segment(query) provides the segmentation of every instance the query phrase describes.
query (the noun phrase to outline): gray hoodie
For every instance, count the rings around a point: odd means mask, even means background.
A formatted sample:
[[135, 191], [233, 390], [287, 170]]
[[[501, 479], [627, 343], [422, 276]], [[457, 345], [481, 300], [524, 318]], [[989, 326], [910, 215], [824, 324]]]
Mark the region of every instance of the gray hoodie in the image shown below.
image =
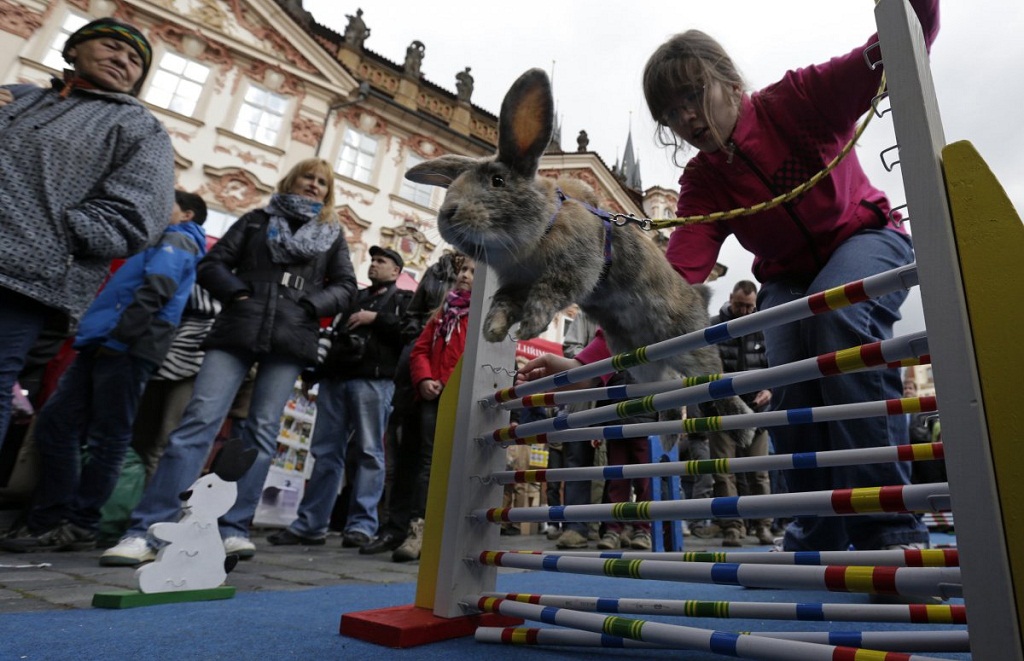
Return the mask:
[[55, 80], [51, 89], [25, 85], [4, 86], [12, 91], [16, 99], [0, 109], [0, 285], [58, 310], [77, 321], [93, 299], [107, 272], [112, 259], [131, 256], [157, 240], [169, 221], [173, 201], [174, 179], [173, 149], [168, 135], [156, 118], [136, 98], [125, 94], [76, 89], [66, 99], [59, 96], [63, 83]]

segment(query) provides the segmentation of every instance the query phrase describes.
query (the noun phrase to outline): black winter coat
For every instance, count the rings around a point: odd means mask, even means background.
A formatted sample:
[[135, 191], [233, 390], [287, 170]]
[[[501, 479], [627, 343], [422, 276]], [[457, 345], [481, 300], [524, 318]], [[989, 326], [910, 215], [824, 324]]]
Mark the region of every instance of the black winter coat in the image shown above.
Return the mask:
[[[765, 351], [765, 341], [762, 333], [758, 331], [739, 338], [730, 338], [718, 344], [723, 365], [723, 369], [726, 373], [756, 369], [762, 369], [768, 366]], [[720, 309], [719, 314], [711, 318], [711, 325], [730, 321], [735, 318], [731, 313], [729, 302]], [[757, 393], [749, 393], [741, 396], [744, 401], [753, 408], [753, 399]]]
[[[357, 286], [347, 244], [342, 233], [327, 251], [303, 263], [279, 264], [272, 261], [266, 238], [269, 217], [262, 209], [248, 212], [234, 224], [200, 263], [197, 270], [197, 281], [224, 305], [203, 345], [203, 349], [237, 349], [294, 357], [310, 366], [316, 362], [319, 318], [332, 316], [348, 308], [355, 297]], [[242, 295], [250, 296], [244, 300], [235, 300]]]
[[414, 293], [401, 289], [393, 283], [383, 291], [378, 287], [371, 286], [360, 290], [345, 315], [336, 320], [335, 329], [343, 329], [349, 316], [360, 310], [370, 310], [378, 313], [373, 324], [362, 326], [348, 334], [361, 336], [366, 347], [361, 359], [354, 363], [345, 354], [347, 350], [346, 343], [336, 340], [323, 363], [313, 375], [313, 379], [328, 377], [340, 379], [394, 379], [403, 346], [401, 332], [403, 316]]

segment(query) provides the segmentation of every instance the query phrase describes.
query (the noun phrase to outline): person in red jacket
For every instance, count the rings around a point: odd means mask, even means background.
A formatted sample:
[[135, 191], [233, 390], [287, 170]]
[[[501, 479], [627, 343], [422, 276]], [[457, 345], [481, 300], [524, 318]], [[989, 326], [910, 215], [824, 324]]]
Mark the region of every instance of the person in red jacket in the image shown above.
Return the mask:
[[465, 349], [469, 307], [475, 271], [475, 261], [463, 256], [453, 290], [449, 291], [441, 307], [428, 321], [411, 350], [409, 364], [411, 380], [416, 392], [413, 410], [406, 419], [395, 467], [394, 485], [388, 512], [388, 522], [375, 541], [382, 545], [393, 545], [392, 561], [403, 562], [420, 559], [425, 510], [440, 396]]
[[[719, 43], [701, 31], [691, 30], [671, 37], [650, 56], [643, 75], [644, 94], [661, 142], [678, 156], [687, 145], [697, 150], [680, 177], [678, 216], [700, 215], [751, 206], [785, 194], [824, 168], [853, 136], [860, 116], [869, 110], [880, 83], [881, 69], [868, 68], [862, 53], [878, 41], [874, 35], [866, 43], [825, 63], [787, 72], [781, 80], [759, 91], [748, 93], [734, 63]], [[753, 273], [764, 284], [757, 299], [758, 309], [767, 309], [913, 262], [912, 242], [903, 228], [889, 223], [890, 202], [868, 179], [853, 151], [819, 183], [792, 201], [753, 215], [711, 223], [682, 225], [672, 233], [665, 257], [689, 283], [702, 283], [711, 271], [724, 241], [731, 234], [754, 255]], [[764, 331], [769, 367], [891, 337], [907, 293], [898, 292], [861, 304]], [[868, 549], [926, 545], [928, 530], [911, 514], [883, 514], [866, 516], [800, 517], [787, 527], [782, 545], [786, 551]], [[906, 420], [901, 416], [775, 428], [773, 435], [778, 452], [793, 453], [896, 445], [906, 439]], [[774, 389], [772, 405], [780, 410], [901, 397], [899, 372], [891, 369], [832, 377]], [[787, 472], [791, 492], [910, 484], [909, 467], [903, 462]], [[939, 29], [938, 0], [911, 0], [929, 48]], [[567, 368], [567, 361], [543, 357], [530, 362], [522, 379], [532, 379]], [[601, 338], [576, 355], [576, 362], [586, 364], [610, 355]]]

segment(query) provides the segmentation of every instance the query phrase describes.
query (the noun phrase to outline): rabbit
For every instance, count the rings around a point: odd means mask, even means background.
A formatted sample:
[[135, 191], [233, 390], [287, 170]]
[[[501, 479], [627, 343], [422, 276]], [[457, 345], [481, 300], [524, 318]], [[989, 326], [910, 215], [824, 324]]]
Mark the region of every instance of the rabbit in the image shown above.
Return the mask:
[[149, 535], [168, 543], [161, 548], [153, 562], [136, 570], [136, 579], [140, 592], [153, 593], [209, 589], [219, 587], [238, 560], [237, 556], [226, 557], [222, 540], [218, 527], [218, 518], [230, 510], [237, 496], [237, 481], [255, 461], [257, 453], [255, 449], [242, 450], [243, 442], [238, 438], [226, 442], [214, 462], [211, 472], [195, 481], [188, 490], [179, 495], [183, 502], [184, 514], [179, 522], [164, 522], [153, 524], [149, 530]]
[[[634, 225], [611, 226], [586, 207], [599, 204], [592, 188], [577, 179], [537, 177], [538, 162], [552, 136], [554, 113], [550, 82], [544, 70], [530, 69], [516, 80], [503, 100], [499, 118], [498, 151], [494, 157], [481, 158], [447, 155], [417, 164], [404, 174], [411, 181], [448, 188], [436, 222], [444, 240], [495, 270], [499, 285], [484, 321], [483, 337], [492, 343], [504, 340], [515, 323], [519, 340], [536, 337], [547, 328], [556, 313], [574, 302], [602, 328], [610, 350], [616, 354], [708, 327], [708, 288], [691, 286], [675, 272], [659, 248]], [[640, 382], [670, 379], [669, 370], [692, 376], [722, 372], [719, 350], [712, 345], [663, 361], [634, 367], [629, 370]], [[715, 402], [721, 414], [750, 413], [750, 409], [737, 396]], [[743, 447], [750, 444], [754, 430], [729, 432]], [[611, 259], [607, 264], [605, 255], [606, 231], [611, 233]]]

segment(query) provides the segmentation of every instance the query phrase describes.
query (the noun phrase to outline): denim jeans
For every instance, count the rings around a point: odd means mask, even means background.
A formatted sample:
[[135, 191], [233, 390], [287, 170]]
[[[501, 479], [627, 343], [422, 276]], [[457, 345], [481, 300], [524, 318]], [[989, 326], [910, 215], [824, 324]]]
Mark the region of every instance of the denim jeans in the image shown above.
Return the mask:
[[297, 518], [289, 527], [293, 533], [306, 537], [324, 537], [345, 471], [345, 460], [350, 438], [356, 443], [357, 459], [345, 528], [345, 532], [360, 532], [372, 538], [378, 530], [378, 505], [383, 492], [385, 477], [384, 436], [394, 390], [394, 382], [389, 379], [327, 379], [320, 382], [317, 400], [317, 417], [311, 441], [311, 453], [315, 459], [314, 467], [299, 509]]
[[[27, 520], [30, 531], [46, 531], [65, 520], [95, 533], [100, 519], [100, 510], [109, 498], [117, 482], [125, 454], [132, 438], [132, 427], [143, 389], [158, 365], [123, 352], [98, 354], [94, 347], [80, 352], [60, 379], [58, 387], [40, 411], [35, 425], [35, 442], [40, 458], [40, 475]], [[83, 462], [82, 451], [84, 445], [88, 454]]]
[[281, 415], [303, 366], [302, 362], [292, 357], [253, 353], [248, 351], [214, 349], [206, 352], [193, 393], [180, 424], [171, 434], [163, 456], [139, 503], [132, 513], [132, 522], [126, 536], [144, 536], [153, 523], [178, 520], [181, 512], [180, 493], [186, 490], [200, 475], [214, 440], [230, 409], [236, 394], [251, 366], [259, 362], [248, 416], [241, 435], [246, 447], [258, 449], [257, 460], [238, 483], [238, 494], [234, 507], [219, 520], [221, 536], [248, 536], [248, 529], [262, 490], [276, 447]]
[[11, 412], [12, 400], [12, 390], [25, 364], [25, 359], [43, 328], [47, 319], [54, 311], [28, 298], [0, 287], [0, 447], [2, 447], [6, 434]]
[[[893, 324], [900, 319], [899, 308], [907, 296], [902, 291], [764, 331], [769, 366], [776, 366], [834, 351], [893, 337]], [[804, 285], [781, 281], [765, 283], [758, 297], [759, 309], [769, 309], [787, 302], [910, 263], [914, 259], [909, 237], [892, 230], [861, 231], [843, 243], [811, 283]], [[846, 550], [850, 544], [862, 550], [929, 540], [927, 530], [913, 514], [881, 514], [864, 516], [799, 517], [787, 528], [783, 547], [788, 551], [815, 551]], [[776, 427], [772, 437], [779, 453], [791, 453], [887, 446], [905, 442], [907, 431], [905, 416], [887, 416], [835, 422]], [[897, 369], [885, 369], [833, 376], [773, 389], [773, 409], [781, 410], [902, 397], [902, 382]], [[910, 471], [906, 462], [786, 471], [786, 478], [791, 492], [910, 484]]]

